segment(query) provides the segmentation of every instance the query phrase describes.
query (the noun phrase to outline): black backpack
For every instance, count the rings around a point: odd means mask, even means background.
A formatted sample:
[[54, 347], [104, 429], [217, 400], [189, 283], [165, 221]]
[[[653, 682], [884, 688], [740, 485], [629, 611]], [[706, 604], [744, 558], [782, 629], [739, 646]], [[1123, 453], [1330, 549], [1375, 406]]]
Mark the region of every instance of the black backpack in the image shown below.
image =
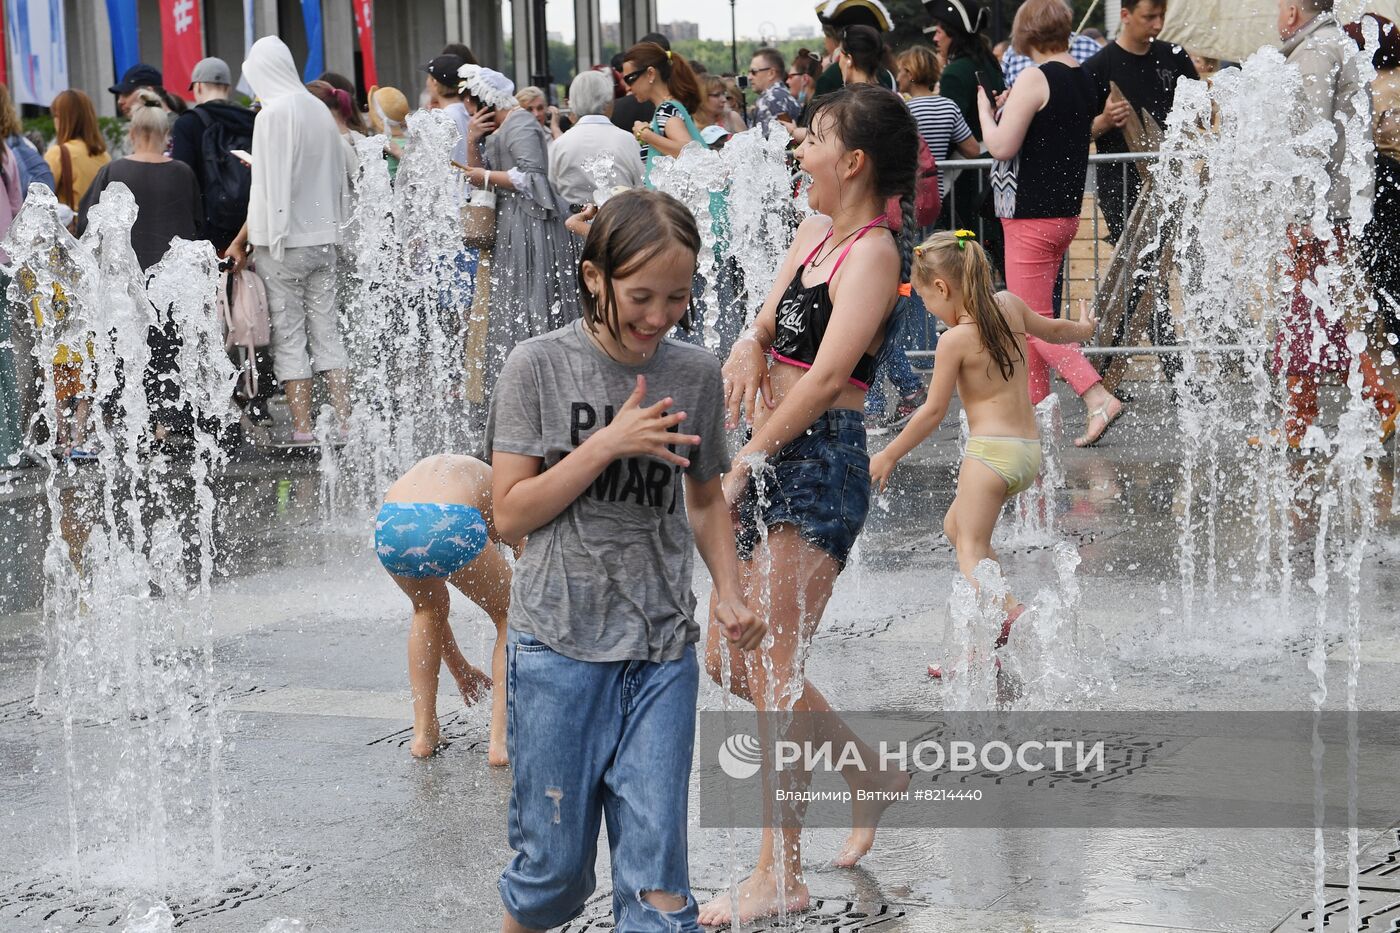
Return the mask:
[[193, 110], [204, 126], [201, 143], [201, 154], [205, 216], [208, 228], [221, 231], [237, 231], [242, 227], [247, 214], [251, 188], [251, 168], [231, 153], [233, 149], [252, 150], [252, 130], [245, 134], [214, 118], [201, 106]]

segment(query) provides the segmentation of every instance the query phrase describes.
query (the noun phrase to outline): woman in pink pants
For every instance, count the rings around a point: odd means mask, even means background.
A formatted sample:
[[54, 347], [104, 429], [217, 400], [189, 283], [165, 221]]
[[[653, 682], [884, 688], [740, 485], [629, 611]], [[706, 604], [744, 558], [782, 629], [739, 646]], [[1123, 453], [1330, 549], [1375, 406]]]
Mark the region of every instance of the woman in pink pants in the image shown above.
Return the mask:
[[[1097, 95], [1089, 78], [1068, 53], [1072, 14], [1063, 0], [1028, 0], [1017, 12], [1013, 26], [1013, 47], [1027, 52], [1038, 67], [1025, 70], [1006, 97], [999, 122], [992, 103], [979, 88], [978, 101], [986, 148], [999, 162], [993, 174], [994, 198], [1006, 239], [1005, 270], [1008, 289], [1041, 315], [1054, 316], [1053, 293], [1058, 271], [1078, 228]], [[1076, 345], [1052, 345], [1027, 336], [1029, 396], [1034, 404], [1049, 394], [1048, 366], [1056, 369], [1085, 403], [1087, 412], [1085, 433], [1074, 441], [1083, 448], [1097, 442], [1122, 412], [1122, 403], [1102, 386], [1101, 378]]]

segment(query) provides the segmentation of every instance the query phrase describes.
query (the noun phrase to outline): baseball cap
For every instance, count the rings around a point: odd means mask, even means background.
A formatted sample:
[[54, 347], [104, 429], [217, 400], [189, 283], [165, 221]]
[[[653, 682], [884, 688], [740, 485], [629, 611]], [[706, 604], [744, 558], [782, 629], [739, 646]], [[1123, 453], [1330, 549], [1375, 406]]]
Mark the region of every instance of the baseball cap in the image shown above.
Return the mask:
[[225, 61], [217, 57], [208, 57], [199, 61], [192, 70], [190, 80], [191, 90], [195, 83], [201, 83], [231, 86], [232, 82], [230, 68]]
[[149, 64], [139, 63], [126, 70], [119, 82], [108, 89], [110, 93], [119, 95], [128, 94], [140, 87], [163, 87], [163, 80], [161, 72]]
[[727, 129], [717, 124], [712, 124], [705, 127], [701, 130], [701, 137], [706, 146], [712, 147], [719, 141], [732, 135]]
[[459, 78], [459, 70], [464, 63], [463, 59], [456, 55], [448, 54], [439, 56], [433, 59], [426, 65], [424, 70], [431, 76], [447, 87], [456, 88]]

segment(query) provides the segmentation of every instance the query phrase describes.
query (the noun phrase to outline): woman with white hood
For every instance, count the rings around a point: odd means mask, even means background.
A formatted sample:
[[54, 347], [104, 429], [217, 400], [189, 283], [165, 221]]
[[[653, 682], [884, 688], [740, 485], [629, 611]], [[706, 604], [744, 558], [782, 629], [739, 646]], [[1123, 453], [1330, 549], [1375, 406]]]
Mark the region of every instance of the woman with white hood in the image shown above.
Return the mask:
[[253, 43], [242, 72], [262, 106], [254, 122], [251, 189], [247, 222], [227, 252], [241, 264], [251, 243], [255, 268], [267, 288], [275, 373], [284, 387], [293, 422], [292, 444], [315, 444], [311, 416], [311, 380], [314, 372], [325, 376], [343, 440], [350, 414], [346, 372], [348, 360], [336, 312], [335, 272], [346, 188], [346, 152], [336, 122], [325, 105], [304, 88], [287, 45], [273, 35]]

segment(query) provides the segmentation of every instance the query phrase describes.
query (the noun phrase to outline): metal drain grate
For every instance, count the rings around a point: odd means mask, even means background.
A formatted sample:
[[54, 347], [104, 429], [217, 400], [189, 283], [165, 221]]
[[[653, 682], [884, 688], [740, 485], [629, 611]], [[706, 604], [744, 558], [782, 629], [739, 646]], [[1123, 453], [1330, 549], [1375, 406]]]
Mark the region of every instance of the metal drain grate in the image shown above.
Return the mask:
[[1346, 882], [1336, 877], [1325, 888], [1326, 902], [1321, 924], [1316, 923], [1314, 907], [1310, 905], [1289, 915], [1270, 933], [1319, 933], [1323, 930], [1346, 930], [1354, 928], [1371, 933], [1400, 933], [1400, 826], [1388, 828], [1381, 837], [1363, 850], [1358, 860], [1359, 909], [1361, 916], [1352, 927]]
[[[463, 749], [484, 754], [488, 753], [489, 739], [483, 736], [483, 725], [468, 720], [465, 709], [458, 709], [440, 718], [440, 749], [459, 744]], [[382, 745], [389, 748], [402, 749], [411, 742], [413, 735], [412, 725], [367, 742], [368, 746]]]
[[[26, 921], [29, 928], [36, 929], [54, 924], [65, 930], [71, 926], [96, 927], [116, 927], [124, 918], [126, 907], [135, 895], [110, 892], [79, 892], [71, 890], [65, 878], [49, 876], [17, 883], [7, 890], [0, 890], [0, 917]], [[224, 886], [189, 899], [174, 897], [167, 899], [177, 928], [214, 915], [231, 911], [246, 904], [282, 895], [311, 880], [311, 865], [293, 864], [250, 865], [247, 871]]]
[[1400, 827], [1389, 828], [1381, 839], [1366, 848], [1359, 859], [1358, 874], [1358, 882], [1361, 887], [1400, 892]]
[[[771, 923], [745, 924], [744, 929], [753, 933], [788, 930], [800, 917], [800, 928], [811, 933], [857, 933], [861, 931], [882, 929], [884, 925], [906, 917], [906, 910], [898, 905], [827, 898], [816, 898], [809, 911], [793, 916], [790, 923], [781, 926]], [[612, 912], [612, 894], [603, 894], [590, 901], [582, 915], [560, 929], [560, 933], [596, 933], [616, 930]], [[705, 894], [697, 891], [693, 895], [701, 902], [719, 892]]]
[[1270, 933], [1320, 933], [1325, 930], [1344, 930], [1357, 929], [1371, 933], [1392, 933], [1400, 930], [1400, 892], [1361, 889], [1359, 893], [1360, 916], [1353, 927], [1346, 887], [1328, 884], [1326, 888], [1327, 899], [1321, 925], [1316, 922], [1314, 908], [1310, 907], [1292, 914]]

